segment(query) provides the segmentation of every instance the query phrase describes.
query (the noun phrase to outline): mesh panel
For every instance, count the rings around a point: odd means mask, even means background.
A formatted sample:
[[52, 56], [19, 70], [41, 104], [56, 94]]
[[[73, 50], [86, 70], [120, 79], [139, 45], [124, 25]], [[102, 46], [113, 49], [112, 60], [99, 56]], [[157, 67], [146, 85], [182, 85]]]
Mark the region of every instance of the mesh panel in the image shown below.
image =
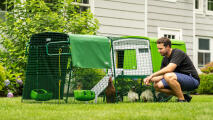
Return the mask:
[[[23, 99], [31, 99], [31, 94], [32, 90], [37, 89], [43, 89], [52, 94], [51, 100], [52, 99], [58, 99], [59, 97], [59, 88], [60, 86], [60, 98], [62, 99], [64, 95], [64, 89], [65, 79], [67, 71], [68, 55], [60, 55], [61, 76], [60, 74], [59, 76], [59, 57], [58, 55], [54, 56], [48, 56], [46, 50], [46, 46], [48, 42], [52, 42], [67, 41], [69, 37], [65, 34], [55, 33], [40, 33], [42, 34], [37, 34], [32, 36], [30, 42], [28, 53], [28, 60], [26, 70], [26, 79], [24, 87], [23, 95]], [[64, 43], [62, 44], [52, 44], [49, 48], [49, 53], [59, 53], [59, 48], [63, 49], [62, 50], [62, 54], [64, 52], [69, 52], [69, 45]], [[59, 80], [61, 80], [61, 84], [59, 85]]]

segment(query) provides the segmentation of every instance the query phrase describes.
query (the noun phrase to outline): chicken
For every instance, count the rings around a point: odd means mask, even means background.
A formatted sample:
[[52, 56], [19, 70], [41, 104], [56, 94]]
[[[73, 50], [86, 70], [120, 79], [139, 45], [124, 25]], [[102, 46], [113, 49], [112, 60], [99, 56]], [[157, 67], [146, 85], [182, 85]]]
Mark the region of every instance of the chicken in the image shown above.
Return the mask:
[[115, 103], [115, 95], [116, 97], [115, 92], [115, 88], [113, 84], [112, 77], [110, 77], [109, 80], [108, 85], [106, 89], [106, 99], [107, 103]]
[[132, 102], [134, 102], [138, 100], [139, 98], [137, 93], [133, 91], [135, 90], [133, 89], [131, 89], [128, 93], [128, 99]]
[[140, 95], [142, 101], [147, 102], [149, 101], [150, 102], [154, 100], [154, 97], [152, 91], [149, 89], [147, 89], [141, 93], [141, 97]]
[[[142, 101], [147, 102], [153, 102], [154, 100], [153, 92], [149, 89], [146, 89], [146, 90], [142, 92], [140, 97]], [[158, 96], [159, 92], [155, 92], [155, 96]]]

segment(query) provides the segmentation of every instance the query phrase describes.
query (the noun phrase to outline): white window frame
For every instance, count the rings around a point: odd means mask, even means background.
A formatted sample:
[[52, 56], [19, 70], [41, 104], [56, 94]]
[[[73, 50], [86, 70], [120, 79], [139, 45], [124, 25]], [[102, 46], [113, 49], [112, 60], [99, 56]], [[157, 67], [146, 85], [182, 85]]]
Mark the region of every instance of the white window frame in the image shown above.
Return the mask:
[[196, 9], [195, 7], [196, 3], [195, 4], [195, 0], [194, 1], [194, 6], [193, 4], [195, 12], [195, 13], [202, 14], [203, 14], [203, 6], [204, 8], [203, 0], [199, 0], [199, 6], [198, 7], [200, 8]]
[[208, 0], [206, 0], [206, 14], [209, 15], [213, 15], [213, 10], [211, 11], [212, 10], [208, 10]]
[[[88, 0], [89, 3], [87, 4], [86, 3], [78, 3], [78, 2], [73, 2], [74, 5], [79, 5], [80, 7], [88, 7], [89, 9], [91, 9], [91, 2], [92, 0]], [[93, 1], [94, 4], [94, 1]], [[74, 0], [75, 1], [75, 0]], [[77, 0], [76, 1], [77, 1]], [[80, 12], [81, 12], [81, 11]]]
[[[198, 52], [205, 53], [210, 53], [210, 62], [213, 61], [213, 47], [210, 46], [213, 46], [213, 39], [208, 37], [197, 37], [196, 39], [197, 45], [196, 50], [197, 48], [196, 52], [197, 50], [196, 55], [197, 53], [196, 62], [197, 60], [196, 64], [197, 62], [197, 67], [199, 68], [203, 68], [201, 67], [199, 67], [198, 58]], [[199, 50], [199, 39], [209, 39], [209, 50]]]
[[158, 27], [158, 38], [163, 37], [165, 33], [166, 34], [171, 34], [177, 36], [179, 37], [177, 39], [177, 37], [174, 39], [181, 40], [182, 40], [182, 29], [170, 28]]

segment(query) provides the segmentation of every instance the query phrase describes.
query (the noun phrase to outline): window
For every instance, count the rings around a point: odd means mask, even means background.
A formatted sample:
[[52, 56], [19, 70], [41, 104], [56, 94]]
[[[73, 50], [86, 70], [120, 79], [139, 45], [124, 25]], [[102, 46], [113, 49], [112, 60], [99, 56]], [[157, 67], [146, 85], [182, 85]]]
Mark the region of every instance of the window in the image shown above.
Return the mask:
[[7, 6], [5, 2], [7, 1], [5, 0], [1, 0], [0, 3], [0, 11], [6, 11], [6, 8]]
[[74, 2], [77, 6], [78, 5], [80, 6], [76, 8], [78, 12], [82, 12], [85, 11], [90, 8], [89, 0], [74, 0]]
[[162, 37], [166, 37], [170, 39], [173, 39], [182, 40], [182, 30], [180, 29], [167, 28], [163, 28], [159, 27], [158, 30], [158, 38]]
[[206, 7], [207, 11], [206, 13], [212, 15], [213, 15], [213, 0], [207, 0], [207, 9]]
[[7, 9], [7, 7], [6, 0], [1, 0], [0, 3], [0, 20], [4, 20], [3, 21], [5, 20], [5, 16]]
[[213, 0], [208, 0], [208, 10], [213, 11]]
[[[76, 5], [75, 10], [76, 8], [77, 12], [81, 13], [81, 12], [85, 11], [90, 8], [89, 0], [73, 0], [72, 5]], [[49, 6], [54, 12], [54, 6], [57, 4], [58, 0], [44, 0], [48, 7]]]
[[205, 67], [203, 66], [213, 60], [212, 57], [213, 52], [212, 51], [210, 47], [212, 43], [211, 39], [203, 38], [199, 38], [198, 41], [198, 67]]
[[164, 34], [164, 37], [166, 37], [170, 39], [175, 39], [175, 35], [171, 34]]
[[195, 0], [195, 6], [194, 6], [196, 13], [203, 13], [203, 0]]

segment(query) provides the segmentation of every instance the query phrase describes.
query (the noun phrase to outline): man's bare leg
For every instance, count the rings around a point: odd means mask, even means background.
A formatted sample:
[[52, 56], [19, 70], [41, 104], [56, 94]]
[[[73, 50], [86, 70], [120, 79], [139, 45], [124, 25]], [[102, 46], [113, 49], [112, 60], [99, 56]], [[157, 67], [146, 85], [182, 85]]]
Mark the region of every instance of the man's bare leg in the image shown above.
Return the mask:
[[167, 73], [164, 75], [164, 79], [165, 79], [167, 83], [170, 87], [174, 93], [178, 98], [180, 100], [185, 100], [182, 92], [181, 87], [178, 81], [177, 82], [177, 77], [175, 73], [171, 72], [173, 73]]
[[162, 81], [158, 81], [160, 82], [154, 83], [154, 87], [156, 91], [168, 94], [169, 95], [171, 95], [176, 96], [176, 95], [171, 89], [167, 89], [163, 87], [165, 86], [163, 85]]

